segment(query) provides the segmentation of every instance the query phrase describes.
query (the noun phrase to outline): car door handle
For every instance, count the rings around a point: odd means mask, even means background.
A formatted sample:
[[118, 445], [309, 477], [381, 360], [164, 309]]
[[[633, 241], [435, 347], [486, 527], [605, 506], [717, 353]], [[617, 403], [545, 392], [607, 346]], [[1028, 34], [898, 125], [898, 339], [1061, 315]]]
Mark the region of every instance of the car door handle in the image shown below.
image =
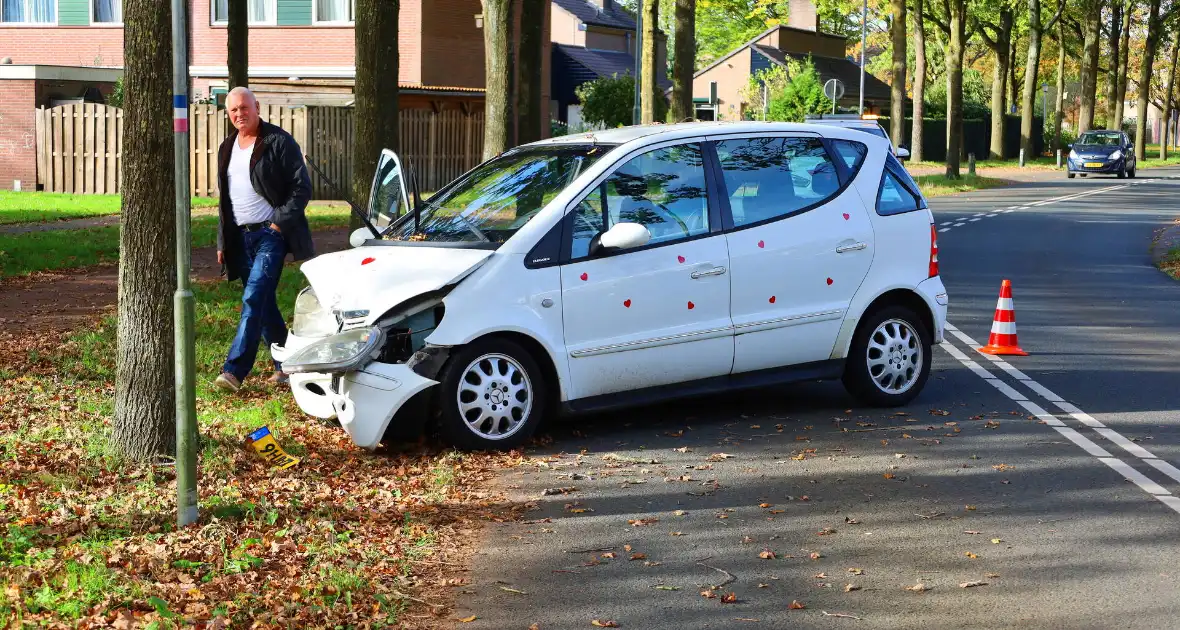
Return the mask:
[[849, 245], [840, 246], [835, 249], [836, 253], [846, 253], [846, 252], [862, 250], [867, 248], [867, 244], [862, 242]]
[[724, 267], [716, 267], [712, 269], [704, 271], [696, 271], [691, 274], [691, 279], [699, 279], [703, 277], [721, 275], [726, 273], [727, 269]]

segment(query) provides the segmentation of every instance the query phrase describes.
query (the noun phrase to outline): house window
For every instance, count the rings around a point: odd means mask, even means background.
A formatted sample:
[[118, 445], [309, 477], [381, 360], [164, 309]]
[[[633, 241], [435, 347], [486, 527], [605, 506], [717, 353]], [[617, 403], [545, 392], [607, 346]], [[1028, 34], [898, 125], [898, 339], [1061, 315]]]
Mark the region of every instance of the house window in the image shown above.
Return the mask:
[[317, 24], [352, 24], [355, 20], [355, 0], [314, 0], [313, 5], [314, 9], [313, 22]]
[[[253, 25], [272, 25], [276, 23], [276, 0], [248, 0], [248, 24]], [[229, 0], [213, 0], [212, 15], [212, 23], [217, 24], [226, 24], [228, 20], [228, 8]]]
[[92, 24], [121, 24], [123, 21], [122, 4], [122, 0], [92, 0]]
[[0, 23], [51, 24], [56, 23], [56, 0], [0, 0]]

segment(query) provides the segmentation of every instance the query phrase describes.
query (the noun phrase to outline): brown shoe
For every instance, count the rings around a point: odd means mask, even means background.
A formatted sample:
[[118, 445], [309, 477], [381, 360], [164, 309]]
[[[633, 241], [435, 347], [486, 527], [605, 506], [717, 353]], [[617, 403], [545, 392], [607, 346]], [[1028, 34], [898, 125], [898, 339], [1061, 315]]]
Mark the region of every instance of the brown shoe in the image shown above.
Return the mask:
[[221, 389], [230, 392], [236, 392], [240, 389], [241, 385], [240, 381], [231, 373], [226, 372], [221, 374], [215, 379], [214, 384]]
[[276, 371], [267, 381], [272, 385], [286, 385], [289, 381], [289, 375], [281, 371]]

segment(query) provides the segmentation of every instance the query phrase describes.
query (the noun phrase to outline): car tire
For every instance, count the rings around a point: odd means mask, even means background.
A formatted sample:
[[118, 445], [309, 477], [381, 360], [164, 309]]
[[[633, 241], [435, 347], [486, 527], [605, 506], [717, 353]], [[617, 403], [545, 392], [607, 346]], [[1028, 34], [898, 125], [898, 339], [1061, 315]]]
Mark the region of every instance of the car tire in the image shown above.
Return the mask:
[[1067, 172], [1067, 175], [1068, 179], [1074, 179], [1076, 175], [1072, 172]]
[[932, 336], [916, 312], [904, 306], [891, 305], [872, 312], [865, 316], [853, 337], [842, 380], [849, 393], [865, 404], [878, 407], [894, 407], [906, 404], [919, 394], [929, 377], [932, 357]]
[[548, 404], [545, 376], [531, 354], [517, 343], [507, 339], [492, 337], [476, 341], [452, 354], [439, 377], [440, 384], [434, 402], [436, 425], [440, 437], [446, 442], [462, 450], [508, 450], [519, 446], [528, 440], [541, 422]]
[[1128, 172], [1128, 173], [1129, 178], [1133, 178], [1132, 179], [1136, 177], [1136, 168], [1138, 167], [1132, 167]]
[[1120, 170], [1117, 174], [1118, 179], [1126, 179], [1128, 172], [1125, 163], [1120, 169]]

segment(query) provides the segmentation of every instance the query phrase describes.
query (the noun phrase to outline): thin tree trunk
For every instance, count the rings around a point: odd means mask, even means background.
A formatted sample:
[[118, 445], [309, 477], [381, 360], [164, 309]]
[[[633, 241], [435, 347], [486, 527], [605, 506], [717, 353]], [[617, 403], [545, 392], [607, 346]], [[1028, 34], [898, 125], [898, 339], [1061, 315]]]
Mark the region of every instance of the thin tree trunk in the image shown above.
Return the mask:
[[1122, 7], [1116, 2], [1112, 2], [1111, 7], [1110, 33], [1108, 39], [1108, 45], [1109, 55], [1108, 60], [1110, 67], [1107, 75], [1105, 97], [1107, 102], [1106, 115], [1106, 129], [1118, 129], [1119, 125], [1115, 122], [1116, 106], [1115, 102], [1118, 94], [1118, 77], [1120, 61], [1120, 32], [1118, 27], [1121, 23], [1122, 17]]
[[227, 33], [227, 50], [228, 86], [231, 90], [239, 86], [248, 86], [248, 0], [228, 0]]
[[1177, 54], [1180, 50], [1180, 35], [1178, 35], [1177, 40], [1173, 42], [1171, 59], [1167, 85], [1163, 100], [1162, 116], [1161, 121], [1162, 132], [1160, 142], [1160, 160], [1166, 160], [1168, 156], [1169, 130], [1173, 109], [1172, 105], [1178, 58]]
[[1097, 89], [1099, 74], [1099, 59], [1101, 40], [1101, 1], [1093, 3], [1086, 17], [1083, 44], [1083, 67], [1079, 131], [1095, 129], [1095, 119], [1097, 111]]
[[1020, 76], [1018, 72], [1019, 63], [1016, 63], [1018, 52], [1018, 37], [1012, 37], [1011, 42], [1009, 56], [1009, 66], [1008, 79], [1010, 83], [1010, 89], [1008, 98], [1005, 107], [1005, 112], [1014, 112], [1016, 103], [1018, 102], [1019, 96]]
[[661, 98], [658, 81], [658, 74], [660, 70], [657, 66], [657, 44], [659, 0], [642, 0], [643, 20], [643, 36], [641, 94], [641, 123], [648, 124], [655, 122], [658, 109], [656, 103], [656, 98]]
[[963, 149], [963, 111], [962, 96], [963, 66], [966, 12], [965, 0], [951, 0], [949, 22], [950, 29], [949, 40], [947, 50], [947, 79], [948, 83], [947, 104], [947, 140], [946, 173], [947, 179], [959, 179], [961, 156]]
[[1048, 23], [1041, 23], [1041, 0], [1029, 0], [1029, 44], [1025, 72], [1021, 112], [1021, 147], [1027, 156], [1032, 156], [1034, 143], [1032, 134], [1035, 94], [1037, 90], [1038, 72], [1042, 39], [1044, 32], [1051, 30], [1061, 16], [1066, 0], [1059, 0], [1058, 11]]
[[518, 91], [517, 108], [518, 122], [517, 126], [518, 144], [525, 144], [543, 138], [542, 95], [542, 67], [544, 44], [543, 38], [545, 21], [548, 15], [546, 11], [548, 0], [522, 0], [519, 64], [520, 81]]
[[906, 38], [906, 0], [891, 0], [892, 15], [891, 32], [893, 50], [892, 55], [891, 102], [890, 116], [891, 138], [895, 146], [903, 145], [905, 130], [905, 119], [904, 115], [906, 92], [907, 59]]
[[[397, 78], [399, 70], [398, 37], [399, 0], [356, 0], [356, 23], [354, 31], [355, 61], [355, 82], [354, 139], [352, 180], [353, 200], [362, 208], [368, 208], [368, 197], [378, 160], [382, 149], [399, 151], [398, 122], [399, 116]], [[412, 164], [415, 173], [421, 176], [423, 164]], [[360, 227], [359, 220], [353, 217], [353, 229]]]
[[924, 95], [926, 75], [926, 62], [923, 0], [915, 0], [914, 17], [915, 59], [915, 66], [913, 78], [913, 108], [910, 152], [912, 161], [920, 163], [923, 159], [923, 153]]
[[985, 36], [985, 41], [995, 55], [991, 101], [991, 123], [989, 157], [993, 159], [1004, 159], [1005, 100], [1010, 60], [1009, 56], [1013, 13], [1006, 9], [1000, 12], [1000, 20], [995, 41]]
[[1153, 66], [1160, 33], [1160, 0], [1149, 0], [1149, 9], [1148, 30], [1140, 66], [1137, 105], [1137, 111], [1135, 140], [1136, 156], [1137, 160], [1146, 160], [1146, 121]]
[[1059, 52], [1057, 66], [1055, 107], [1054, 112], [1054, 150], [1063, 150], [1061, 138], [1063, 119], [1065, 80], [1064, 76], [1065, 70], [1066, 49], [1065, 44], [1065, 25], [1063, 21], [1058, 24], [1058, 34]]
[[486, 0], [483, 11], [483, 23], [485, 46], [485, 131], [483, 159], [490, 159], [509, 149], [510, 116], [509, 111], [510, 90], [509, 77], [510, 36], [512, 19], [511, 0]]
[[170, 4], [156, 0], [125, 0], [124, 11], [125, 102], [124, 177], [121, 205], [115, 412], [112, 442], [123, 454], [138, 461], [175, 453], [175, 405], [173, 311], [173, 294], [176, 288], [175, 181], [174, 140], [171, 121], [172, 65]]
[[1123, 8], [1121, 38], [1119, 49], [1119, 69], [1115, 112], [1116, 128], [1122, 129], [1127, 88], [1130, 51], [1129, 50], [1129, 38], [1131, 19], [1134, 12], [1134, 0], [1126, 0]]
[[680, 122], [694, 117], [695, 114], [692, 101], [692, 88], [695, 54], [695, 14], [696, 0], [675, 0], [675, 30], [672, 99], [669, 119], [673, 122]]

